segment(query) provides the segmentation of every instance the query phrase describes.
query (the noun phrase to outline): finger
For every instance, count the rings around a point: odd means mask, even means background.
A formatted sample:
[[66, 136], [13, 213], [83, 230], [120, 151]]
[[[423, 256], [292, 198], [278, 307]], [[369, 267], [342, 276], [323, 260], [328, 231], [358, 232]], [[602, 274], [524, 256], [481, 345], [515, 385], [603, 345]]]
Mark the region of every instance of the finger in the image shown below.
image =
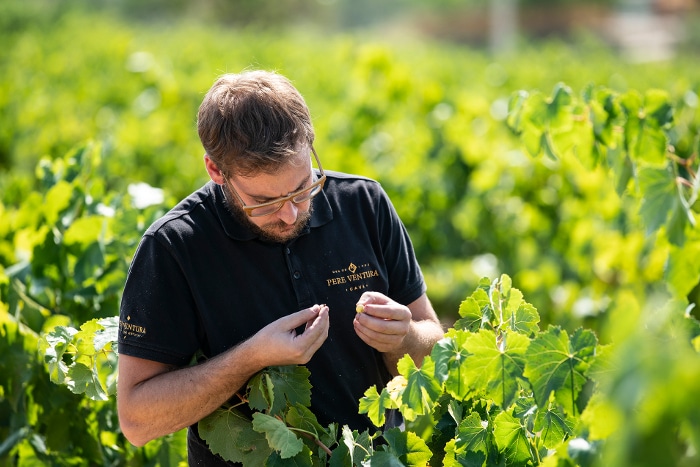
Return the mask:
[[385, 304], [393, 302], [390, 298], [379, 292], [372, 291], [368, 291], [363, 293], [357, 303], [358, 305], [377, 304]]
[[311, 343], [319, 341], [322, 343], [327, 338], [329, 327], [329, 308], [326, 306], [322, 306], [314, 319], [307, 321], [305, 330], [302, 334], [295, 336], [295, 340], [299, 340], [303, 345], [314, 345]]
[[305, 309], [299, 311], [283, 317], [278, 320], [278, 323], [287, 330], [292, 330], [313, 320], [317, 317], [321, 307], [318, 305], [314, 305], [313, 307]]
[[411, 319], [412, 315], [408, 308], [395, 302], [390, 303], [392, 304], [384, 305], [370, 304], [364, 305], [363, 310], [365, 314], [378, 318], [386, 320], [393, 320], [402, 321]]
[[373, 316], [368, 313], [363, 313], [365, 314], [356, 316], [355, 322], [362, 328], [364, 328], [380, 334], [397, 335], [402, 335], [406, 334], [408, 327], [408, 320], [399, 320], [387, 319]]

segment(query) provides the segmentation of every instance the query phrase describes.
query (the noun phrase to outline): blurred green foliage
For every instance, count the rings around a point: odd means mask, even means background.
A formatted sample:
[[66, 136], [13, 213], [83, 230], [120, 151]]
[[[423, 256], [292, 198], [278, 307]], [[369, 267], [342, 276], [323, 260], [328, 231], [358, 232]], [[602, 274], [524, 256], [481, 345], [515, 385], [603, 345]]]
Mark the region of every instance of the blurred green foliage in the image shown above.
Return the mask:
[[[408, 228], [428, 281], [428, 292], [443, 320], [453, 322], [463, 298], [473, 291], [481, 277], [505, 273], [539, 311], [542, 321], [571, 329], [582, 323], [598, 331], [603, 344], [624, 337], [644, 314], [647, 298], [664, 291], [670, 254], [687, 262], [685, 287], [674, 291], [689, 298], [689, 314], [700, 299], [693, 249], [674, 252], [665, 237], [645, 231], [635, 197], [620, 196], [604, 167], [590, 168], [574, 158], [533, 158], [506, 124], [509, 101], [516, 90], [542, 91], [547, 97], [560, 81], [581, 93], [591, 85], [602, 85], [614, 92], [665, 90], [677, 117], [673, 142], [687, 158], [697, 153], [697, 143], [687, 136], [697, 133], [700, 80], [694, 49], [661, 63], [630, 63], [594, 36], [579, 36], [575, 42], [550, 41], [524, 44], [510, 54], [495, 56], [476, 49], [412, 38], [347, 31], [334, 34], [319, 26], [260, 28], [201, 21], [202, 16], [135, 13], [126, 20], [116, 14], [131, 3], [95, 4], [9, 0], [0, 4], [0, 318], [0, 351], [20, 357], [4, 361], [0, 377], [0, 446], [0, 466], [11, 465], [2, 457], [9, 452], [44, 452], [46, 462], [64, 457], [66, 466], [79, 458], [148, 461], [168, 450], [168, 442], [140, 451], [122, 447], [112, 406], [97, 407], [62, 388], [47, 385], [48, 373], [33, 353], [38, 335], [58, 324], [78, 327], [88, 319], [116, 315], [120, 291], [133, 248], [151, 219], [207, 181], [195, 125], [197, 106], [218, 74], [252, 68], [274, 69], [288, 76], [307, 99], [317, 132], [316, 146], [325, 168], [373, 176], [384, 184]], [[93, 413], [72, 419], [71, 433], [94, 432], [111, 425], [102, 451], [93, 442], [89, 456], [51, 430], [49, 401], [61, 400], [59, 413]], [[144, 209], [135, 206], [128, 187], [141, 182], [164, 189], [164, 201]], [[641, 346], [642, 335], [664, 342], [667, 335], [635, 334], [631, 342]], [[621, 379], [615, 397], [623, 401], [629, 382]], [[680, 385], [694, 371], [671, 374]], [[681, 353], [666, 347], [664, 362]], [[676, 399], [690, 403], [685, 393]], [[659, 411], [659, 418], [675, 414]]]

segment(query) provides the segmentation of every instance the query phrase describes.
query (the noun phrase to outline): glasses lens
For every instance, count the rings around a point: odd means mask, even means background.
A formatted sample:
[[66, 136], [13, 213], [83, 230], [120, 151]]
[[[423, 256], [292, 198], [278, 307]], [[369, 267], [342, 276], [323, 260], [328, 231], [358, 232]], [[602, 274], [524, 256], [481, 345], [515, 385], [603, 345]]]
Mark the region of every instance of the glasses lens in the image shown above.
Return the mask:
[[317, 195], [321, 190], [321, 184], [316, 184], [316, 185], [309, 187], [309, 189], [297, 195], [293, 198], [293, 202], [297, 203], [301, 203], [307, 201]]
[[280, 202], [281, 203], [276, 203], [271, 205], [267, 205], [259, 207], [254, 207], [248, 211], [251, 217], [259, 217], [268, 215], [272, 214], [276, 212], [281, 208], [284, 203]]

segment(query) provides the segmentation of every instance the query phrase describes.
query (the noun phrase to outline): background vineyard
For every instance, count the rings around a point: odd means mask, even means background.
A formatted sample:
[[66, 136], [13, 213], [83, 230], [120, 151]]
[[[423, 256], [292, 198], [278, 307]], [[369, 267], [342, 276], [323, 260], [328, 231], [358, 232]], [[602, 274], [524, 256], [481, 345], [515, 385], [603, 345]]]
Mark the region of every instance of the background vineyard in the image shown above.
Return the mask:
[[[696, 51], [689, 47], [672, 60], [650, 63], [629, 63], [595, 36], [583, 34], [568, 42], [553, 39], [521, 44], [511, 54], [496, 56], [474, 48], [402, 36], [351, 31], [335, 34], [313, 27], [239, 28], [169, 16], [144, 22], [38, 2], [5, 2], [0, 7], [0, 287], [0, 465], [41, 463], [88, 464], [175, 462], [184, 451], [179, 435], [138, 450], [128, 445], [118, 431], [113, 401], [92, 402], [52, 383], [37, 348], [37, 337], [58, 324], [77, 326], [92, 318], [114, 316], [131, 254], [143, 230], [159, 213], [207, 181], [195, 128], [196, 108], [216, 75], [251, 68], [276, 69], [290, 78], [307, 99], [317, 132], [316, 146], [325, 168], [366, 174], [383, 182], [411, 234], [437, 311], [448, 326], [456, 319], [460, 302], [475, 289], [481, 277], [506, 273], [540, 313], [542, 321], [572, 329], [582, 324], [595, 330], [603, 343], [626, 339], [637, 344], [649, 336], [639, 323], [666, 322], [647, 308], [659, 293], [667, 293], [669, 241], [644, 229], [634, 196], [619, 196], [605, 167], [589, 168], [573, 157], [532, 157], [507, 123], [508, 101], [518, 89], [549, 93], [562, 81], [578, 94], [593, 83], [620, 92], [658, 88], [667, 91], [681, 125], [680, 150], [696, 155], [700, 78]], [[680, 416], [690, 388], [698, 386], [698, 362], [691, 355], [664, 366], [682, 353], [664, 341], [649, 347], [650, 355], [628, 359], [637, 382], [658, 397], [658, 420]], [[688, 276], [676, 281], [675, 292], [693, 304], [700, 300], [698, 268], [687, 267]], [[146, 208], [139, 204], [134, 186], [140, 182], [163, 190], [163, 199]], [[630, 433], [659, 436], [653, 425]], [[630, 436], [629, 445], [643, 447], [645, 438]], [[691, 258], [699, 252], [690, 248], [679, 253]], [[681, 405], [666, 411], [668, 400]]]

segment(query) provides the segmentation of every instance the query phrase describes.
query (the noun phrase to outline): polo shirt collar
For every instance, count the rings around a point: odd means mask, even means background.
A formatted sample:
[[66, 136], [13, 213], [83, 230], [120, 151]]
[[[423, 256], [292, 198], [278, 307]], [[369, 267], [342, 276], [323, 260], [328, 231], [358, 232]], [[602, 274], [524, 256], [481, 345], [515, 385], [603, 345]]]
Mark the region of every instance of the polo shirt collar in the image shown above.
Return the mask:
[[[235, 240], [243, 241], [247, 241], [259, 238], [248, 227], [241, 223], [232, 215], [228, 209], [224, 193], [222, 186], [210, 181], [208, 187], [214, 203], [215, 212], [220, 221], [221, 226], [229, 237]], [[310, 222], [307, 226], [300, 234], [303, 235], [309, 233], [310, 229], [319, 227], [329, 222], [333, 219], [333, 211], [324, 187], [322, 191], [312, 199], [313, 206], [313, 210]]]

